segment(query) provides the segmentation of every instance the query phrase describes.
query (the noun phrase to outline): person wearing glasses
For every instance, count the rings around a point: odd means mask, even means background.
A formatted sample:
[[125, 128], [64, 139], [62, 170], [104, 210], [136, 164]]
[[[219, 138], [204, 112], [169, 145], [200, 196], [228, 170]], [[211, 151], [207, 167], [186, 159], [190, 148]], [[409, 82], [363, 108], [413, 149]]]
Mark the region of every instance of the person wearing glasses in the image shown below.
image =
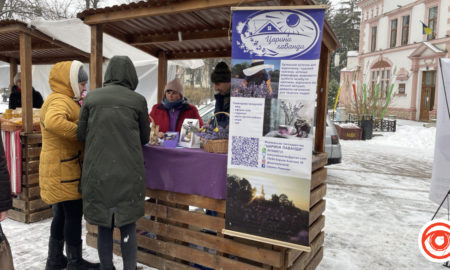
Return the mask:
[[166, 85], [164, 91], [164, 97], [161, 103], [154, 105], [149, 115], [154, 119], [156, 125], [159, 125], [159, 132], [158, 136], [163, 139], [165, 132], [172, 131], [180, 132], [184, 119], [190, 118], [199, 120], [199, 125], [203, 127], [203, 122], [196, 107], [189, 104], [187, 99], [184, 96], [184, 90], [183, 86], [177, 77]]

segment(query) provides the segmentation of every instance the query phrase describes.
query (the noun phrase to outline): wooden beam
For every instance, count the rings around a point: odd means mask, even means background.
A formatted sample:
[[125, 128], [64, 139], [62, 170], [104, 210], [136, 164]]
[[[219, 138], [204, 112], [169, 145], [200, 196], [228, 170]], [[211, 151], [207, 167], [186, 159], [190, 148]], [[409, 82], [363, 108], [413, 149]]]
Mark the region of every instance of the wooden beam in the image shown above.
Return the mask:
[[[201, 40], [219, 38], [228, 38], [229, 33], [228, 29], [217, 29], [213, 30], [208, 30], [193, 32], [180, 32], [180, 35], [177, 33], [171, 33], [160, 35], [156, 35], [138, 36], [134, 38], [128, 43], [135, 46], [138, 45], [148, 45], [164, 43], [180, 42], [196, 40]], [[181, 40], [179, 39], [181, 34]]]
[[20, 31], [21, 33], [25, 27], [26, 28], [24, 25], [20, 24], [13, 24], [15, 25], [11, 25], [0, 27], [0, 34], [2, 34], [6, 33], [10, 34], [14, 32], [17, 32], [18, 35]]
[[22, 114], [22, 124], [24, 133], [30, 133], [33, 131], [32, 114], [33, 101], [32, 98], [32, 59], [31, 40], [31, 36], [25, 33], [20, 33], [20, 55], [21, 77], [21, 92]]
[[[243, 0], [217, 0], [213, 1], [209, 0], [188, 0], [184, 1], [174, 2], [170, 1], [163, 5], [162, 1], [160, 6], [154, 5], [146, 7], [133, 8], [95, 14], [86, 16], [81, 18], [85, 23], [90, 25], [99, 24], [132, 19], [151, 16], [158, 16], [170, 14], [174, 15], [178, 13], [182, 13], [191, 12], [204, 9], [208, 9], [224, 7], [237, 6], [241, 4]], [[261, 2], [265, 0], [246, 0], [245, 4]]]
[[160, 51], [158, 57], [158, 61], [159, 59], [158, 66], [158, 88], [157, 103], [161, 102], [163, 98], [164, 90], [164, 88], [167, 83], [167, 72], [168, 60], [167, 55], [164, 51]]
[[[40, 42], [42, 43], [32, 43], [32, 50], [34, 51], [41, 50], [60, 49], [61, 49], [61, 47], [55, 44], [53, 44], [45, 42]], [[15, 52], [20, 51], [20, 43], [16, 44], [14, 44], [4, 45], [0, 46], [0, 52], [4, 53], [5, 52]]]
[[18, 23], [18, 24], [14, 25], [10, 25], [5, 27], [0, 27], [0, 34], [3, 33], [7, 33], [9, 34], [14, 32], [23, 33], [27, 34], [35, 38], [40, 40], [45, 41], [53, 45], [61, 47], [68, 51], [70, 51], [77, 55], [81, 55], [87, 58], [89, 58], [89, 53], [87, 53], [77, 48], [65, 43], [55, 39], [33, 28], [26, 27], [26, 25]]
[[334, 52], [340, 45], [338, 40], [336, 36], [327, 22], [326, 21], [324, 22], [322, 38], [322, 43], [332, 52]]
[[90, 67], [90, 89], [92, 90], [98, 88], [102, 86], [102, 75], [103, 53], [102, 51], [103, 47], [103, 32], [102, 25], [92, 25], [91, 28], [91, 44]]
[[77, 60], [81, 62], [88, 62], [90, 58], [86, 58], [82, 56], [77, 56], [67, 55], [69, 56], [52, 57], [48, 56], [50, 57], [35, 58], [33, 59], [33, 63], [34, 65], [39, 64], [54, 64], [58, 62], [66, 61], [70, 61]]
[[324, 152], [324, 148], [326, 125], [327, 110], [328, 88], [330, 56], [330, 50], [322, 43], [321, 50], [319, 66], [319, 75], [317, 89], [317, 96], [316, 119], [315, 140], [315, 144], [314, 149], [318, 152]]
[[0, 55], [0, 61], [7, 62], [7, 63], [11, 61], [10, 60], [11, 58], [6, 56]]
[[14, 84], [14, 78], [18, 71], [17, 60], [13, 58], [11, 58], [9, 62], [10, 64], [10, 82], [9, 89], [11, 90]]
[[170, 60], [189, 59], [207, 58], [226, 57], [231, 57], [231, 48], [227, 49], [218, 50], [204, 51], [200, 51], [180, 52], [171, 53], [167, 56]]

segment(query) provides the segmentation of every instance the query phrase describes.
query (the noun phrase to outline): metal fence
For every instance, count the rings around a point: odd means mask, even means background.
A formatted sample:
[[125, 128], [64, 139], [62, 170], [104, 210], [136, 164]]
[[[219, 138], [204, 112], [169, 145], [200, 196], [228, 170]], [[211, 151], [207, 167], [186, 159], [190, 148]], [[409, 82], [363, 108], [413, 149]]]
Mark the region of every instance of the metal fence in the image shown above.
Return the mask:
[[364, 128], [364, 122], [370, 120], [368, 121], [372, 120], [372, 123], [373, 131], [384, 132], [396, 132], [396, 119], [373, 119], [371, 115], [362, 115], [358, 117], [356, 114], [348, 114], [348, 116], [347, 120], [343, 121], [334, 121], [334, 115], [330, 114], [331, 119], [336, 123], [353, 123], [357, 125], [362, 128]]

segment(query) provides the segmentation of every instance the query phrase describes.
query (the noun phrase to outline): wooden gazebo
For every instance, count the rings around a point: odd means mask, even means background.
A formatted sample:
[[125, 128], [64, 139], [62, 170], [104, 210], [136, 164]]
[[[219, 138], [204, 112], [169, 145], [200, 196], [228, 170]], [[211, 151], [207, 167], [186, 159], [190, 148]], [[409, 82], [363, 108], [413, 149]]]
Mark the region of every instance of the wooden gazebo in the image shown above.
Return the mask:
[[[326, 22], [323, 33], [317, 92], [316, 132], [314, 149], [319, 153], [313, 157], [310, 204], [310, 253], [235, 238], [232, 240], [219, 233], [215, 237], [192, 229], [198, 226], [209, 227], [218, 232], [224, 228], [225, 201], [194, 195], [147, 189], [147, 195], [157, 200], [146, 202], [146, 213], [156, 217], [157, 221], [141, 220], [136, 225], [140, 231], [154, 232], [156, 239], [138, 236], [139, 247], [150, 252], [139, 250], [138, 255], [139, 261], [161, 269], [191, 269], [189, 265], [198, 264], [217, 269], [292, 269], [315, 268], [323, 257], [324, 218], [322, 214], [325, 209], [326, 173], [324, 166], [327, 161], [324, 147], [330, 54], [340, 44], [329, 26]], [[90, 9], [78, 14], [78, 17], [91, 27], [91, 57], [90, 66], [91, 90], [102, 85], [102, 32], [106, 33], [159, 58], [158, 93], [158, 101], [162, 100], [164, 87], [167, 81], [167, 60], [218, 57], [231, 57], [231, 6], [272, 6], [313, 5], [313, 0], [213, 0], [151, 0], [99, 9]], [[184, 210], [173, 205], [189, 205], [219, 211], [218, 217], [206, 216]], [[88, 244], [96, 246], [96, 227], [88, 225]], [[201, 246], [214, 251], [214, 254], [193, 249], [186, 246]], [[232, 260], [237, 252], [243, 260]], [[116, 245], [115, 252], [120, 252]]]
[[48, 205], [41, 200], [38, 180], [39, 178], [39, 159], [41, 147], [41, 136], [40, 132], [33, 132], [32, 101], [32, 64], [52, 64], [60, 61], [73, 60], [78, 60], [84, 62], [89, 62], [89, 53], [84, 52], [70, 45], [57, 40], [41, 32], [36, 28], [25, 23], [15, 20], [5, 20], [0, 22], [0, 60], [10, 64], [10, 87], [14, 84], [13, 79], [18, 71], [18, 65], [20, 65], [21, 75], [22, 123], [22, 127], [20, 135], [22, 158], [22, 167], [21, 188], [22, 192], [13, 199], [13, 209], [8, 212], [8, 217], [18, 221], [29, 223], [37, 221], [51, 216], [52, 212]]
[[69, 60], [78, 60], [84, 62], [89, 62], [89, 53], [84, 52], [70, 45], [57, 40], [41, 32], [35, 28], [23, 22], [15, 20], [5, 20], [0, 22], [0, 60], [10, 64], [10, 86], [13, 86], [13, 79], [18, 70], [18, 66], [20, 63], [21, 69], [23, 116], [23, 132], [28, 133], [32, 133], [32, 74], [31, 69], [33, 64], [53, 64], [57, 62]]

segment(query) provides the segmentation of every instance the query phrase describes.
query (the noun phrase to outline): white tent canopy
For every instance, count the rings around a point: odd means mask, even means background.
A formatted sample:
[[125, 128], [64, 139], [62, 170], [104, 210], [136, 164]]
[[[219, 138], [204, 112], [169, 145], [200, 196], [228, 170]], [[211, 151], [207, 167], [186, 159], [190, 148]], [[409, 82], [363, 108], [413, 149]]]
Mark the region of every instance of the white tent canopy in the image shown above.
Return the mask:
[[[139, 83], [136, 92], [140, 93], [146, 98], [149, 108], [157, 102], [157, 97], [158, 59], [142, 51], [107, 34], [103, 34], [103, 56], [109, 59], [116, 55], [128, 55], [133, 62], [136, 68], [139, 79]], [[69, 19], [54, 21], [50, 21], [39, 19], [30, 22], [29, 24], [56, 40], [64, 42], [85, 52], [90, 53], [90, 45], [91, 39], [89, 26], [85, 25], [80, 19]], [[44, 99], [48, 96], [51, 92], [48, 82], [49, 73], [52, 65], [33, 65], [32, 72], [32, 84], [35, 89], [41, 93]], [[185, 60], [181, 61], [169, 61], [168, 74], [168, 80], [175, 78], [175, 66], [180, 65], [184, 67], [194, 69], [203, 66], [203, 60]], [[7, 88], [9, 85], [9, 64], [0, 61], [0, 88]], [[103, 72], [106, 70], [107, 60], [103, 67]], [[85, 63], [85, 69], [89, 71], [89, 65]]]

